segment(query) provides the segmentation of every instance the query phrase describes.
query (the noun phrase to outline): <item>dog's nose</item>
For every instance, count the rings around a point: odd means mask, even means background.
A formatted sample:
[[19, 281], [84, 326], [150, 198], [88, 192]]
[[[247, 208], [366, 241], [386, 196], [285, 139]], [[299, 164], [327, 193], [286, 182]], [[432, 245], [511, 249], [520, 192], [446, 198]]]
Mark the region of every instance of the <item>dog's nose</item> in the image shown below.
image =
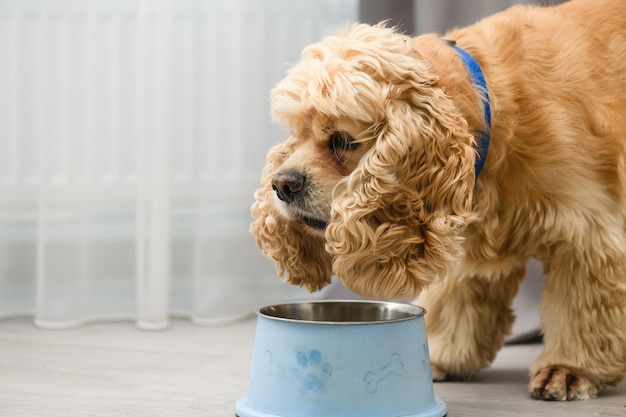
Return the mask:
[[296, 196], [303, 188], [305, 180], [305, 176], [295, 171], [287, 171], [289, 172], [275, 174], [271, 181], [272, 187], [280, 200], [289, 203], [293, 202]]

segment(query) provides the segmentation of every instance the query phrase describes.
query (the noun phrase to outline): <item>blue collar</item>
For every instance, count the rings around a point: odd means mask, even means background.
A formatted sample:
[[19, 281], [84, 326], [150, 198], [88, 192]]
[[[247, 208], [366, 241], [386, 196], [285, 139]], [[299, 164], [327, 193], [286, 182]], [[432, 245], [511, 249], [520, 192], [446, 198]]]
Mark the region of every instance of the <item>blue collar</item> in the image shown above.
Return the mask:
[[475, 163], [475, 177], [478, 177], [484, 165], [488, 153], [490, 141], [491, 118], [490, 101], [486, 83], [484, 75], [477, 61], [467, 52], [457, 46], [453, 41], [449, 41], [450, 46], [455, 49], [461, 58], [469, 72], [473, 82], [479, 89], [484, 98], [483, 102], [484, 108], [484, 113], [487, 129], [480, 132], [477, 144], [477, 157]]

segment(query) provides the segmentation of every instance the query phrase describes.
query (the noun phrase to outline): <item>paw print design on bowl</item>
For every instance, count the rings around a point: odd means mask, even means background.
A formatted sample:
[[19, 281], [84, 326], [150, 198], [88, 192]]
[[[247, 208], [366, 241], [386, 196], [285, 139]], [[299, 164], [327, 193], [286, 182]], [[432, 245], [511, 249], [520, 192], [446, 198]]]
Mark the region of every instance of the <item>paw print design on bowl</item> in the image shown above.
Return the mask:
[[321, 351], [314, 349], [307, 354], [300, 351], [296, 353], [296, 362], [295, 366], [291, 368], [291, 373], [298, 385], [298, 390], [301, 396], [320, 395], [327, 392], [326, 383], [327, 379], [332, 375], [332, 365], [328, 363], [323, 363]]

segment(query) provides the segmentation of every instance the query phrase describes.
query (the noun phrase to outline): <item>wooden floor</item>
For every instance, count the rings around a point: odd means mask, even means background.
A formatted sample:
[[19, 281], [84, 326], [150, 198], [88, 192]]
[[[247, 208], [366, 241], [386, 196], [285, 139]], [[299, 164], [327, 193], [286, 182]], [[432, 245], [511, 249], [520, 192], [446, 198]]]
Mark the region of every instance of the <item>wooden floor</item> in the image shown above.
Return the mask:
[[[34, 328], [28, 319], [0, 320], [0, 417], [124, 416], [233, 417], [236, 400], [246, 394], [255, 327], [254, 319], [223, 327], [199, 327], [182, 320], [174, 320], [169, 330], [158, 332], [139, 331], [130, 323], [95, 324], [73, 330], [42, 330]], [[626, 416], [626, 383], [608, 389], [597, 399], [570, 403], [544, 402], [530, 399], [526, 393], [527, 368], [540, 351], [541, 345], [517, 345], [504, 348], [491, 368], [480, 373], [475, 381], [460, 383], [439, 383], [435, 385], [435, 394], [447, 403], [449, 416], [569, 416]]]

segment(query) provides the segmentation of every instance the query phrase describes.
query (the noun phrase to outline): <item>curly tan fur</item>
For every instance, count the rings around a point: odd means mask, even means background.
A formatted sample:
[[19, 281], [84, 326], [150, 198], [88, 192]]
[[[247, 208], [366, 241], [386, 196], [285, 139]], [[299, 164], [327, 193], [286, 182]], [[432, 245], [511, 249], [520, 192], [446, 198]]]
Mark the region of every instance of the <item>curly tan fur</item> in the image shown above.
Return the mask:
[[305, 285], [312, 291], [317, 291], [330, 283], [332, 257], [324, 249], [324, 241], [322, 237], [309, 236], [300, 222], [286, 222], [278, 212], [273, 203], [274, 192], [269, 181], [280, 165], [290, 153], [288, 151], [290, 144], [286, 144], [279, 144], [270, 150], [262, 176], [263, 187], [255, 192], [255, 201], [251, 210], [252, 215], [256, 220], [253, 226], [253, 231], [257, 239], [257, 243], [265, 255], [272, 258], [276, 261], [279, 275], [282, 276], [286, 269], [289, 275], [289, 282], [296, 285]]
[[436, 35], [409, 37], [383, 25], [357, 25], [305, 49], [301, 60], [272, 91], [273, 116], [290, 129], [290, 139], [269, 151], [261, 188], [255, 195], [252, 230], [262, 251], [276, 261], [279, 275], [314, 292], [329, 283], [333, 272], [352, 290], [372, 298], [403, 298], [419, 296], [417, 302], [428, 309], [427, 323], [434, 378], [468, 378], [493, 360], [513, 322], [511, 303], [525, 274], [525, 266], [530, 256], [543, 260], [547, 277], [542, 303], [542, 324], [546, 349], [531, 368], [530, 394], [538, 398], [563, 400], [593, 398], [604, 386], [623, 379], [626, 364], [626, 49], [626, 3], [620, 0], [573, 0], [557, 8], [515, 7], [470, 26], [445, 34], [479, 62], [486, 79], [492, 111], [491, 145], [483, 171], [476, 180], [474, 169], [478, 133], [485, 128], [481, 95], [456, 52]]

